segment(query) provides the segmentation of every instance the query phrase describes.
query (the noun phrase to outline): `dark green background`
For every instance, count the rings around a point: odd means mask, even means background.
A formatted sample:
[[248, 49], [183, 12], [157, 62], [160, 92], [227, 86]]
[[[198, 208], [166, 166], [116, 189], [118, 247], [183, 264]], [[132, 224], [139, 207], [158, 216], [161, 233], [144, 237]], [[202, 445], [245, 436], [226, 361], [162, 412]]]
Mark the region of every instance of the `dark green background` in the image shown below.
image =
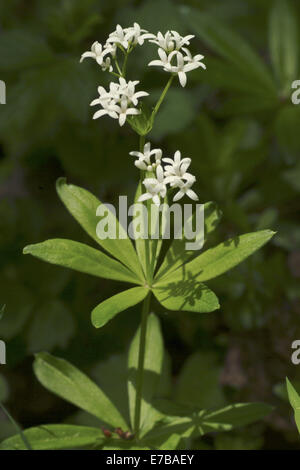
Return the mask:
[[[138, 324], [140, 312], [138, 307], [123, 313], [98, 332], [90, 324], [90, 312], [97, 303], [119, 291], [119, 284], [50, 266], [21, 254], [24, 245], [58, 237], [90, 242], [64, 208], [55, 193], [55, 181], [60, 176], [89, 189], [106, 202], [116, 203], [119, 194], [133, 196], [138, 175], [128, 152], [137, 148], [137, 138], [128, 125], [121, 129], [115, 121], [106, 118], [93, 122], [89, 102], [97, 96], [97, 85], [109, 84], [109, 79], [92, 60], [79, 64], [80, 55], [96, 40], [103, 42], [119, 21], [124, 28], [136, 21], [152, 32], [175, 29], [182, 34], [197, 34], [191, 46], [194, 53], [204, 53], [207, 69], [189, 73], [186, 90], [174, 83], [150, 136], [152, 142], [170, 155], [177, 149], [193, 159], [191, 171], [197, 175], [196, 189], [201, 202], [216, 201], [223, 212], [223, 220], [208, 244], [214, 244], [232, 235], [267, 228], [277, 230], [278, 234], [270, 244], [238, 268], [210, 284], [220, 298], [221, 310], [211, 314], [200, 315], [181, 312], [167, 312], [157, 305], [152, 306], [160, 315], [171, 366], [160, 394], [205, 407], [236, 401], [263, 401], [276, 405], [276, 410], [266, 421], [239, 431], [210, 437], [193, 443], [193, 448], [242, 449], [275, 448], [299, 448], [299, 438], [281, 385], [286, 375], [297, 381], [300, 369], [291, 363], [291, 343], [299, 337], [300, 294], [299, 290], [300, 262], [299, 196], [300, 184], [300, 108], [291, 104], [291, 82], [300, 78], [300, 71], [296, 66], [290, 76], [284, 77], [286, 86], [272, 65], [269, 31], [270, 16], [275, 2], [271, 0], [192, 0], [184, 2], [172, 0], [131, 1], [127, 0], [0, 0], [0, 78], [7, 83], [7, 105], [0, 105], [0, 303], [7, 307], [0, 325], [0, 338], [7, 342], [7, 365], [0, 368], [0, 397], [23, 427], [42, 423], [69, 421], [86, 422], [86, 417], [75, 413], [75, 409], [45, 391], [36, 381], [31, 369], [33, 353], [44, 350], [66, 358], [93, 376], [111, 396], [122, 400], [123, 389], [120, 385], [126, 374], [124, 355]], [[148, 44], [130, 56], [129, 78], [141, 80], [140, 88], [152, 94], [147, 102], [152, 104], [168, 78], [167, 73], [145, 65], [156, 56], [156, 47]], [[239, 35], [260, 58], [275, 88], [262, 85], [240, 40], [235, 40], [227, 55], [210, 39], [216, 33], [222, 38], [229, 31]], [[210, 15], [213, 27], [208, 33], [192, 11]], [[15, 432], [0, 412], [0, 439]], [[294, 9], [292, 16], [298, 23], [300, 7], [297, 1], [289, 3]], [[286, 53], [298, 56], [296, 35]]]

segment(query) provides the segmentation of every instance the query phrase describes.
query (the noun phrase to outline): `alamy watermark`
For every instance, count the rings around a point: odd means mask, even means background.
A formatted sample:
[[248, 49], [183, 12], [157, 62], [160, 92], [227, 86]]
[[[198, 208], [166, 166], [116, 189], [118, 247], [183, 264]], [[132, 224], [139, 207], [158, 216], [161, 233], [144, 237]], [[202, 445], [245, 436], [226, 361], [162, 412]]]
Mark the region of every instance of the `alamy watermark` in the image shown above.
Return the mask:
[[6, 363], [6, 345], [4, 341], [0, 340], [0, 365], [5, 365]]
[[294, 351], [292, 354], [291, 358], [291, 362], [295, 365], [299, 365], [300, 363], [300, 340], [296, 340], [292, 343], [291, 347]]
[[[101, 217], [96, 229], [96, 234], [99, 239], [125, 239], [129, 237], [134, 240], [139, 239], [150, 239], [154, 240], [163, 239], [181, 239], [186, 241], [185, 246], [185, 250], [199, 250], [203, 247], [204, 241], [204, 204], [186, 204], [182, 205], [175, 203], [170, 206], [166, 203], [159, 205], [151, 204], [150, 209], [143, 203], [137, 203], [133, 204], [128, 207], [127, 200], [127, 196], [119, 196], [119, 204], [118, 217], [116, 208], [111, 204], [102, 204], [98, 206], [96, 213], [97, 217]], [[120, 224], [118, 227], [117, 219], [119, 219]]]
[[6, 85], [4, 81], [2, 80], [0, 80], [0, 104], [6, 104]]

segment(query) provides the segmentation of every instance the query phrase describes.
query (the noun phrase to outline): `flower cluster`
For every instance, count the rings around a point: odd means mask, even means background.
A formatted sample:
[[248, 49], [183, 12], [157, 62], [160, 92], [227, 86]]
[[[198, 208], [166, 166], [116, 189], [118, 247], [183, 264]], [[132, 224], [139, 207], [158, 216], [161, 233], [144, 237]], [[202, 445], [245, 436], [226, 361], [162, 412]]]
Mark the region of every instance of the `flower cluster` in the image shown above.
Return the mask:
[[[138, 45], [143, 45], [145, 40], [153, 37], [153, 34], [148, 33], [147, 31], [143, 29], [136, 22], [132, 27], [124, 28], [117, 24], [116, 30], [110, 34], [103, 47], [97, 40], [91, 47], [91, 51], [88, 51], [82, 54], [80, 62], [87, 58], [93, 58], [101, 66], [103, 70], [113, 71], [112, 60], [116, 60], [117, 48], [119, 48], [128, 53], [133, 48]], [[112, 57], [105, 57], [110, 54]]]
[[128, 115], [137, 115], [141, 111], [137, 109], [138, 101], [141, 97], [148, 96], [148, 93], [143, 91], [136, 92], [135, 88], [139, 83], [139, 81], [127, 81], [122, 77], [119, 78], [119, 83], [112, 83], [111, 81], [109, 91], [106, 91], [104, 87], [100, 86], [98, 89], [99, 97], [91, 102], [91, 106], [100, 105], [103, 107], [93, 115], [93, 119], [99, 118], [105, 115], [109, 115], [111, 118], [118, 119], [120, 126], [124, 126]]
[[[193, 56], [187, 47], [194, 36], [190, 35], [183, 37], [175, 31], [169, 31], [164, 35], [160, 32], [155, 35], [140, 27], [139, 23], [134, 23], [132, 27], [124, 28], [117, 24], [116, 30], [110, 33], [104, 45], [101, 44], [97, 41], [92, 44], [91, 50], [82, 54], [80, 62], [87, 58], [93, 58], [102, 69], [119, 78], [120, 83], [111, 83], [109, 93], [103, 87], [99, 87], [99, 97], [90, 104], [95, 105], [100, 104], [103, 108], [94, 114], [94, 119], [106, 115], [119, 120], [120, 126], [124, 125], [127, 115], [136, 115], [140, 113], [138, 107], [138, 98], [149, 94], [142, 91], [135, 93], [135, 86], [139, 83], [138, 81], [126, 82], [125, 78], [128, 55], [137, 45], [142, 46], [146, 40], [159, 46], [158, 47], [159, 60], [154, 60], [149, 63], [150, 66], [161, 66], [166, 71], [173, 75], [177, 75], [182, 86], [186, 86], [187, 78], [186, 73], [199, 67], [206, 68], [202, 62], [203, 56], [199, 55]], [[117, 55], [119, 49], [125, 58], [120, 68]]]
[[190, 40], [195, 36], [189, 35], [185, 37], [180, 36], [176, 31], [169, 31], [163, 36], [160, 32], [149, 41], [152, 42], [159, 46], [158, 53], [160, 59], [151, 61], [148, 65], [151, 66], [157, 66], [162, 67], [164, 71], [177, 75], [180, 83], [183, 88], [186, 85], [187, 81], [186, 73], [200, 67], [206, 69], [205, 64], [201, 60], [205, 57], [199, 54], [194, 56], [193, 57], [190, 51], [186, 46], [190, 44]]
[[[179, 189], [173, 198], [174, 202], [178, 201], [185, 195], [196, 201], [198, 200], [198, 196], [191, 188], [197, 179], [187, 171], [191, 163], [191, 158], [181, 158], [181, 151], [176, 151], [174, 155], [174, 159], [168, 158], [162, 158], [162, 149], [151, 149], [150, 143], [146, 143], [143, 152], [130, 152], [131, 156], [137, 157], [135, 163], [136, 167], [143, 170], [154, 174], [144, 179], [143, 183], [147, 191], [139, 197], [139, 203], [151, 199], [155, 205], [160, 205], [160, 198], [165, 198], [167, 191], [168, 183], [172, 189]], [[155, 162], [152, 163], [151, 158], [155, 157]], [[163, 168], [162, 162], [168, 163]]]

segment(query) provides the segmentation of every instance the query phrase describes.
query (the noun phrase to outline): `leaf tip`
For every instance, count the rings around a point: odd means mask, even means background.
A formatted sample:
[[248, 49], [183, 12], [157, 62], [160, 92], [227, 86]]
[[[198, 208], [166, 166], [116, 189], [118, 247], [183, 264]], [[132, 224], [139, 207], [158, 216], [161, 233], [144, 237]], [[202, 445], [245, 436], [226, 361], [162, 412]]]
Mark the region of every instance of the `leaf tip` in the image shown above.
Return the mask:
[[56, 188], [58, 192], [60, 188], [64, 185], [65, 185], [67, 180], [66, 177], [59, 177], [56, 181]]

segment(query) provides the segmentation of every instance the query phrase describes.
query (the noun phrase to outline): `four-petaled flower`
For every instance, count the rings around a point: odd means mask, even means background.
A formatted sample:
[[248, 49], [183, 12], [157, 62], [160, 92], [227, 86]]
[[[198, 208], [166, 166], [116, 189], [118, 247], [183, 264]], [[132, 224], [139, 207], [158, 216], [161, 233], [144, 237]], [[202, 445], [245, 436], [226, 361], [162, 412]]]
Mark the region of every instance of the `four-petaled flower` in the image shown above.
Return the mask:
[[179, 50], [185, 45], [189, 45], [192, 38], [194, 38], [194, 35], [190, 35], [183, 38], [178, 32], [174, 31], [167, 31], [164, 36], [160, 31], [157, 35], [152, 35], [152, 36], [149, 42], [153, 43], [157, 45], [165, 51], [167, 52], [171, 52], [175, 50]]
[[140, 81], [132, 81], [126, 82], [125, 78], [119, 77], [119, 83], [115, 83], [111, 82], [109, 91], [107, 91], [102, 87], [98, 87], [99, 98], [92, 101], [91, 106], [101, 105], [103, 109], [96, 112], [93, 117], [95, 119], [99, 118], [105, 115], [108, 115], [112, 118], [119, 119], [120, 127], [124, 125], [128, 115], [136, 115], [140, 114], [140, 110], [136, 108], [139, 98], [144, 96], [148, 96], [148, 93], [143, 91], [135, 92], [135, 87]]
[[[146, 171], [154, 171], [156, 167], [160, 164], [162, 155], [162, 150], [160, 149], [155, 149], [151, 150], [151, 146], [150, 142], [149, 142], [145, 144], [143, 152], [135, 151], [130, 152], [130, 155], [139, 158], [134, 162], [135, 166], [141, 170]], [[151, 163], [151, 157], [155, 155], [155, 163]]]
[[[199, 54], [193, 57], [189, 50], [185, 48], [181, 49], [186, 53], [186, 57], [180, 52], [176, 50], [172, 51], [171, 53], [167, 54], [165, 50], [159, 47], [158, 52], [160, 60], [156, 60], [152, 61], [147, 65], [152, 66], [159, 66], [163, 67], [164, 71], [172, 73], [177, 74], [181, 85], [183, 88], [187, 82], [187, 78], [186, 73], [195, 69], [199, 67], [206, 69], [206, 66], [200, 61], [205, 57]], [[175, 58], [176, 62], [175, 64], [171, 62]]]
[[178, 201], [186, 195], [191, 199], [195, 201], [198, 201], [198, 197], [196, 193], [192, 190], [191, 191], [191, 187], [197, 179], [194, 177], [191, 179], [186, 181], [187, 182], [182, 181], [180, 182], [175, 186], [179, 188], [179, 190], [175, 195], [173, 199], [174, 202]]
[[143, 183], [147, 191], [139, 197], [138, 202], [142, 202], [147, 200], [152, 199], [154, 204], [158, 206], [160, 205], [160, 197], [164, 198], [166, 195], [167, 189], [166, 185], [164, 181], [164, 174], [163, 169], [161, 165], [156, 168], [156, 178], [146, 178]]
[[112, 47], [108, 46], [104, 46], [104, 47], [97, 41], [93, 43], [91, 47], [91, 51], [88, 51], [82, 54], [80, 61], [81, 63], [84, 59], [89, 58], [91, 58], [95, 59], [98, 64], [102, 66], [104, 59], [105, 55], [112, 53], [113, 49]]

